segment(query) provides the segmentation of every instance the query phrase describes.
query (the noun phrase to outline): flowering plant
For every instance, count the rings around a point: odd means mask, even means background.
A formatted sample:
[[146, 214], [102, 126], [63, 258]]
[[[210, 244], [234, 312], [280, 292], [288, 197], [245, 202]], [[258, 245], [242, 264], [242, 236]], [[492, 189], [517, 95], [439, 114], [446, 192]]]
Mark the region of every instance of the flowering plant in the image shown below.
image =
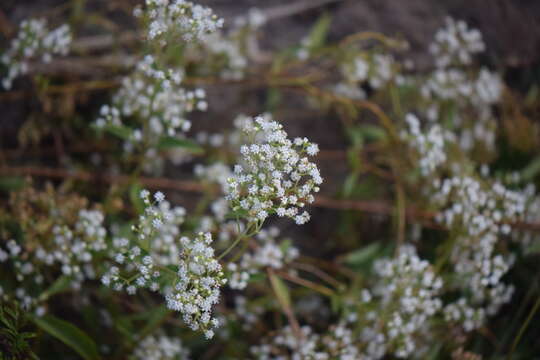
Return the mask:
[[524, 99], [506, 78], [478, 57], [489, 49], [480, 32], [461, 20], [445, 18], [424, 55], [425, 64], [413, 62], [412, 45], [376, 32], [349, 33], [337, 42], [327, 42], [332, 17], [323, 15], [297, 45], [283, 51], [270, 45], [266, 25], [302, 8], [296, 5], [250, 10], [233, 20], [225, 12], [185, 0], [146, 0], [132, 9], [115, 3], [137, 28], [116, 36], [105, 35], [115, 21], [97, 16], [80, 17], [80, 10], [96, 11], [89, 3], [74, 1], [71, 25], [47, 26], [60, 21], [61, 9], [41, 18], [24, 20], [1, 56], [0, 77], [8, 99], [34, 94], [27, 118], [0, 155], [0, 359], [44, 358], [125, 359], [431, 359], [532, 358], [540, 352], [537, 344], [539, 299], [538, 272], [540, 204], [539, 125], [529, 118], [540, 105], [535, 86]]

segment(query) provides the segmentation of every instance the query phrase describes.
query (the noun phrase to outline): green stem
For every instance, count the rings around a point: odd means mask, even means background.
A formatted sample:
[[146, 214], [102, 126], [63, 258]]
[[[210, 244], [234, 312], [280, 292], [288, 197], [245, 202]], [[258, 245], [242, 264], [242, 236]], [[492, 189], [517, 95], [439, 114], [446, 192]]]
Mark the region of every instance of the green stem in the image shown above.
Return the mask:
[[245, 237], [246, 237], [251, 226], [251, 222], [250, 224], [248, 224], [245, 230], [241, 233], [238, 236], [234, 241], [224, 252], [219, 255], [217, 259], [220, 260], [226, 255]]
[[235, 240], [223, 253], [219, 255], [217, 259], [220, 260], [226, 255], [243, 239], [244, 235], [245, 234], [240, 234]]
[[520, 340], [522, 336], [529, 324], [532, 319], [538, 310], [540, 306], [540, 296], [535, 303], [529, 314], [527, 318], [521, 327], [513, 343], [510, 351], [507, 357], [507, 359], [511, 359], [512, 355]]
[[[223, 253], [219, 255], [217, 259], [220, 260], [226, 255], [233, 249], [235, 248], [242, 239], [250, 237], [256, 234], [260, 231], [261, 228], [263, 223], [262, 222], [260, 223], [257, 222], [253, 223], [249, 223], [246, 227], [246, 228], [234, 241]], [[254, 228], [252, 232], [248, 231], [251, 229], [252, 225], [254, 225]], [[235, 257], [235, 262], [237, 259], [237, 257]]]

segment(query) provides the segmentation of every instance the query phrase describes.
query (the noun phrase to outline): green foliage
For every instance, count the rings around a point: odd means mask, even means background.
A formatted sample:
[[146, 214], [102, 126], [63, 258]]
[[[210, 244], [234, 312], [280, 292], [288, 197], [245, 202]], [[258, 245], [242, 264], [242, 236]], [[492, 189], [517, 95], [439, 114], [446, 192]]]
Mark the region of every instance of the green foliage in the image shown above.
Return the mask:
[[0, 305], [0, 360], [15, 360], [38, 359], [32, 350], [31, 341], [36, 335], [35, 333], [26, 331], [28, 320], [25, 313], [19, 307], [16, 303], [5, 303]]
[[37, 326], [50, 335], [56, 338], [75, 351], [85, 360], [96, 360], [100, 358], [95, 342], [85, 333], [80, 329], [71, 323], [50, 315], [46, 315], [42, 317], [34, 317], [33, 321]]
[[178, 138], [176, 137], [167, 136], [161, 138], [158, 143], [157, 148], [163, 150], [177, 148], [181, 148], [193, 153], [199, 154], [203, 153], [203, 149], [195, 142], [191, 140]]

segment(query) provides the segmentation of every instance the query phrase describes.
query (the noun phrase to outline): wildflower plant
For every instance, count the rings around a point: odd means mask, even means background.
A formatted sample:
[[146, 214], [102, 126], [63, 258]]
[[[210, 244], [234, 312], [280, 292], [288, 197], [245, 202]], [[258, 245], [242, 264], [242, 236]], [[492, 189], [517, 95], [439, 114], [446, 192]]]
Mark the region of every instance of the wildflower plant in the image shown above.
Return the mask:
[[30, 61], [38, 61], [49, 64], [54, 56], [65, 56], [69, 52], [72, 38], [69, 26], [65, 24], [53, 30], [49, 30], [46, 19], [29, 19], [21, 22], [16, 38], [11, 41], [10, 47], [0, 58], [0, 63], [7, 67], [7, 74], [2, 77], [2, 84], [5, 89], [10, 89], [15, 78], [25, 74], [30, 70]]
[[280, 124], [268, 116], [259, 116], [245, 125], [243, 130], [251, 142], [241, 147], [242, 163], [235, 165], [233, 177], [229, 178], [228, 197], [233, 211], [246, 212], [248, 217], [260, 225], [272, 214], [276, 214], [280, 217], [290, 217], [299, 225], [306, 223], [309, 219], [309, 213], [303, 209], [305, 205], [314, 202], [313, 194], [319, 191], [323, 180], [316, 165], [309, 161], [309, 156], [315, 156], [319, 151], [318, 145], [310, 142], [305, 138], [296, 138], [291, 141]]
[[135, 16], [146, 16], [149, 23], [147, 36], [149, 40], [157, 41], [162, 45], [167, 45], [167, 39], [181, 38], [188, 42], [194, 40], [201, 40], [204, 36], [212, 33], [223, 27], [224, 20], [213, 13], [212, 9], [184, 0], [147, 0], [143, 11], [140, 7], [135, 9]]
[[[287, 50], [272, 40], [276, 27], [264, 25], [305, 9], [288, 5], [250, 10], [231, 18], [202, 4], [183, 0], [144, 0], [134, 7], [118, 6], [113, 17], [83, 2], [70, 7], [75, 38], [67, 24], [50, 31], [46, 23], [57, 23], [66, 8], [44, 13], [43, 20], [25, 20], [1, 57], [4, 88], [9, 89], [16, 77], [26, 74], [38, 87], [0, 95], [2, 102], [32, 95], [27, 119], [1, 150], [0, 170], [0, 358], [10, 355], [56, 359], [77, 355], [85, 359], [362, 359], [469, 359], [537, 356], [538, 271], [540, 200], [536, 190], [540, 179], [538, 126], [533, 120], [540, 103], [534, 85], [526, 96], [482, 55], [488, 48], [480, 31], [459, 19], [444, 19], [425, 53], [412, 55], [406, 41], [370, 31], [329, 37], [333, 16], [325, 14]], [[30, 324], [28, 332], [15, 324], [23, 311]], [[134, 16], [129, 31], [116, 15]], [[109, 35], [111, 24], [127, 33]], [[71, 51], [68, 60], [57, 59]], [[40, 339], [29, 340], [31, 331]]]

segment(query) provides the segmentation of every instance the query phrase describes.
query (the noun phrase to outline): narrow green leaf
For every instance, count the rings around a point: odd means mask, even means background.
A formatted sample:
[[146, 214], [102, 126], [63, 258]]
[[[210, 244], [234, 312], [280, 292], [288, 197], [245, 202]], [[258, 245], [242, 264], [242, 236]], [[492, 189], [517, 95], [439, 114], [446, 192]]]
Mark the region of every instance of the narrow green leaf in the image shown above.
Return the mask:
[[385, 130], [378, 126], [372, 125], [363, 125], [360, 129], [361, 132], [366, 140], [379, 141], [386, 140], [387, 136]]
[[255, 283], [263, 281], [266, 277], [264, 273], [253, 273], [255, 274], [251, 274], [249, 279], [248, 282], [251, 283]]
[[69, 288], [70, 284], [71, 284], [72, 278], [69, 276], [61, 276], [46, 290], [40, 295], [40, 300], [45, 300], [52, 296], [56, 294], [64, 291]]
[[292, 245], [292, 243], [291, 239], [286, 238], [288, 239], [283, 240], [279, 246], [283, 253], [286, 253]]
[[343, 194], [346, 198], [350, 197], [357, 183], [359, 174], [355, 172], [356, 173], [351, 173], [346, 179], [343, 186]]
[[540, 173], [540, 157], [537, 157], [523, 170], [521, 176], [523, 180], [528, 181], [532, 180], [534, 177]]
[[352, 252], [347, 255], [344, 260], [346, 264], [356, 267], [364, 264], [368, 262], [374, 258], [379, 251], [381, 247], [379, 243], [374, 243], [367, 246]]
[[19, 190], [25, 186], [25, 181], [23, 177], [7, 176], [5, 177], [0, 177], [0, 191], [7, 191], [5, 192], [15, 191]]
[[141, 214], [144, 212], [145, 206], [143, 201], [140, 196], [140, 194], [142, 190], [142, 186], [138, 183], [134, 183], [130, 186], [129, 191], [129, 197], [132, 204], [135, 209], [136, 209], [137, 213]]
[[50, 315], [46, 315], [42, 317], [34, 317], [33, 320], [35, 324], [50, 335], [55, 337], [74, 350], [86, 360], [100, 359], [96, 344], [88, 335], [81, 330], [70, 323]]
[[242, 209], [238, 209], [238, 210], [227, 213], [226, 218], [227, 219], [240, 219], [248, 217], [248, 213], [247, 210]]
[[128, 140], [131, 138], [133, 131], [131, 128], [121, 125], [107, 125], [102, 128], [101, 129], [115, 136], [124, 140]]
[[310, 32], [308, 36], [308, 43], [311, 50], [317, 49], [324, 45], [330, 27], [331, 21], [331, 17], [327, 14], [323, 14], [317, 21]]
[[164, 137], [160, 138], [157, 148], [161, 150], [176, 148], [183, 148], [193, 153], [202, 153], [203, 149], [200, 145], [195, 142], [191, 140], [178, 138], [169, 136]]
[[290, 309], [291, 307], [290, 293], [288, 288], [282, 280], [282, 279], [278, 277], [275, 273], [269, 271], [269, 276], [272, 287], [280, 303], [284, 307]]
[[276, 88], [270, 88], [268, 91], [266, 106], [267, 111], [272, 112], [276, 110], [279, 107], [282, 100], [282, 95], [281, 91]]

